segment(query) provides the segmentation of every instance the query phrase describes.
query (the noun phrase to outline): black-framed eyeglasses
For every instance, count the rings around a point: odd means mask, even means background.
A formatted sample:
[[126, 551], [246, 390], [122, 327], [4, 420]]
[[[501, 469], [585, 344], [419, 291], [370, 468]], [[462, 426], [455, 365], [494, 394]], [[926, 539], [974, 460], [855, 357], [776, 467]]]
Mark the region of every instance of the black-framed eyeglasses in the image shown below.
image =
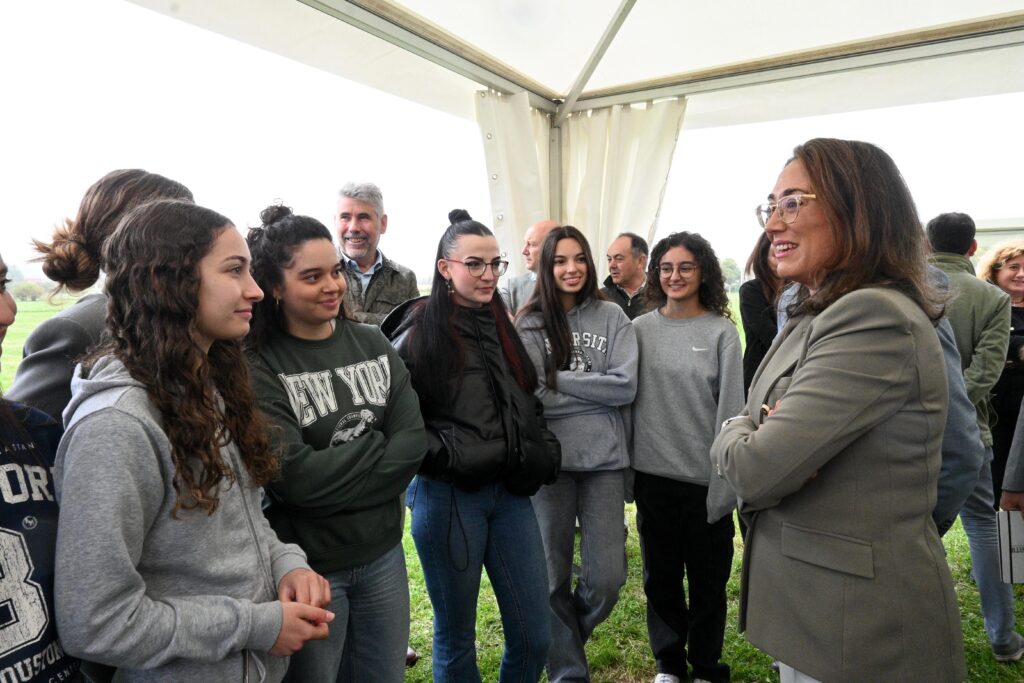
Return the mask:
[[816, 194], [792, 194], [781, 198], [775, 202], [769, 202], [756, 207], [757, 218], [761, 228], [765, 228], [773, 213], [778, 209], [780, 218], [784, 223], [789, 224], [793, 223], [796, 219], [799, 213], [800, 207], [804, 204], [806, 199], [816, 199]]
[[658, 270], [662, 277], [671, 277], [676, 270], [683, 275], [688, 275], [693, 273], [699, 268], [699, 264], [692, 262], [682, 262], [678, 264], [663, 263], [659, 265]]
[[488, 263], [482, 260], [473, 258], [462, 260], [445, 258], [446, 261], [459, 263], [465, 266], [470, 275], [478, 278], [483, 276], [488, 265], [493, 273], [497, 278], [505, 274], [509, 265], [509, 261], [500, 259], [496, 259]]

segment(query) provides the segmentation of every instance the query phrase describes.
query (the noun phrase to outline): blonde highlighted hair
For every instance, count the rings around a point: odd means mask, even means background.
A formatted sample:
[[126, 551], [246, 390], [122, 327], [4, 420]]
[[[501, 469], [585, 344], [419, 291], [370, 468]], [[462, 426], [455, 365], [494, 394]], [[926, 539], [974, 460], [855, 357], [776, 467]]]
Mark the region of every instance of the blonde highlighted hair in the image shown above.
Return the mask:
[[978, 277], [994, 284], [996, 275], [1005, 265], [1009, 261], [1024, 255], [1024, 239], [1017, 238], [1002, 242], [994, 246], [980, 258], [977, 273]]

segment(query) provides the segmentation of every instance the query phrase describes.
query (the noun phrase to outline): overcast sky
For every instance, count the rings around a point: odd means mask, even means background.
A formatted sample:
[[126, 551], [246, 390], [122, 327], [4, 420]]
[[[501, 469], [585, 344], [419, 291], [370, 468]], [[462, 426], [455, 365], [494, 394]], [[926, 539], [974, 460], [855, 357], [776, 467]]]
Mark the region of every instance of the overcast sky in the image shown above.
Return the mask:
[[[20, 266], [31, 257], [30, 238], [49, 238], [54, 224], [75, 211], [85, 189], [108, 170], [137, 166], [177, 179], [192, 188], [198, 202], [222, 212], [240, 226], [255, 224], [260, 210], [277, 199], [330, 225], [334, 193], [346, 180], [375, 180], [383, 189], [391, 226], [380, 245], [391, 257], [414, 268], [422, 281], [428, 279], [436, 243], [449, 209], [461, 206], [486, 223], [490, 213], [483, 153], [476, 123], [411, 103], [202, 30], [120, 0], [53, 0], [0, 4], [0, 89], [0, 184], [6, 198], [0, 250], [7, 261]], [[744, 261], [758, 234], [753, 207], [763, 201], [795, 144], [818, 135], [869, 140], [888, 150], [904, 173], [924, 218], [949, 210], [966, 211], [982, 221], [1023, 216], [1020, 166], [1024, 157], [1024, 94], [1000, 96], [760, 124], [689, 131], [684, 123], [656, 237], [681, 228], [705, 233], [720, 254]], [[514, 256], [521, 245], [501, 245]]]

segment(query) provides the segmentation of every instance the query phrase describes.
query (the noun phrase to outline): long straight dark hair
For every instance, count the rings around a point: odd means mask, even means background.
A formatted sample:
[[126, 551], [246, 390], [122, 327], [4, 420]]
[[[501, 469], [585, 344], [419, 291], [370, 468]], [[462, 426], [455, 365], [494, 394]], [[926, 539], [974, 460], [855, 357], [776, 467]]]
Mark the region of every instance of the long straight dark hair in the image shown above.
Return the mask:
[[583, 233], [572, 225], [555, 227], [547, 236], [543, 244], [538, 269], [537, 283], [529, 300], [520, 310], [516, 321], [520, 321], [530, 314], [539, 314], [542, 322], [542, 328], [536, 327], [528, 329], [544, 329], [551, 351], [545, 358], [545, 383], [552, 389], [557, 389], [557, 372], [569, 368], [574, 345], [572, 333], [553, 273], [554, 261], [558, 243], [568, 238], [577, 241], [584, 253], [587, 269], [583, 287], [575, 296], [575, 304], [578, 305], [591, 298], [603, 298], [598, 289], [596, 269], [589, 244]]
[[[455, 320], [459, 308], [452, 300], [447, 281], [434, 266], [431, 292], [425, 302], [418, 302], [407, 320], [395, 333], [400, 334], [403, 328], [409, 328], [413, 386], [420, 398], [428, 402], [448, 403], [460, 385], [465, 364], [465, 348], [461, 335], [456, 331]], [[537, 386], [536, 374], [500, 295], [494, 295], [488, 307], [495, 323], [503, 354], [514, 379], [523, 391], [531, 394]], [[467, 235], [494, 237], [492, 230], [472, 219], [468, 212], [457, 208], [449, 213], [450, 224], [439, 241], [435, 262], [451, 257], [460, 237]]]

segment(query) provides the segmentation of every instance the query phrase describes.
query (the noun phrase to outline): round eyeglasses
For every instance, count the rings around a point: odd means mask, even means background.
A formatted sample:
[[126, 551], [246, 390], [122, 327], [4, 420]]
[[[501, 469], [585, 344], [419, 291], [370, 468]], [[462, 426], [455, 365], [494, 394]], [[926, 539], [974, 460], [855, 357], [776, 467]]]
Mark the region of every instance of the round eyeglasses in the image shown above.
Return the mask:
[[677, 271], [682, 275], [687, 276], [693, 273], [699, 268], [699, 264], [685, 261], [677, 264], [663, 263], [659, 265], [658, 270], [661, 276], [665, 278], [671, 278], [673, 274]]
[[816, 199], [816, 194], [793, 194], [782, 197], [776, 202], [769, 202], [756, 207], [757, 218], [761, 228], [765, 228], [769, 220], [777, 209], [780, 217], [783, 222], [787, 224], [793, 223], [796, 219], [799, 213], [800, 207], [804, 204], [806, 199]]
[[465, 267], [471, 276], [479, 278], [483, 276], [487, 267], [490, 267], [493, 274], [497, 277], [504, 275], [509, 265], [509, 261], [498, 259], [490, 262], [486, 262], [482, 260], [470, 258], [465, 260], [451, 259], [446, 258], [445, 261], [460, 263]]

